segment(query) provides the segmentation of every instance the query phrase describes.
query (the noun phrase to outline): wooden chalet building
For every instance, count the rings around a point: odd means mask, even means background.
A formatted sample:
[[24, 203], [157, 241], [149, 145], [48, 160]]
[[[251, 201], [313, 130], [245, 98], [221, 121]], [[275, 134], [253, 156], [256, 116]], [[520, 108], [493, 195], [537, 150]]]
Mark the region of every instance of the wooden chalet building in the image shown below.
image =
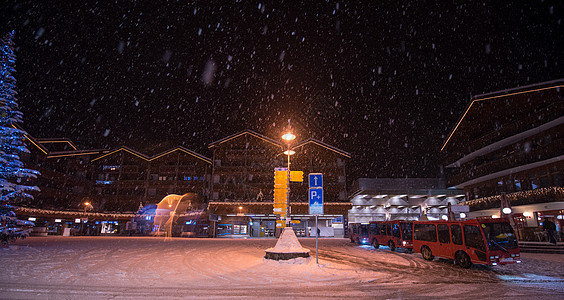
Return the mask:
[[[250, 130], [246, 130], [209, 144], [209, 149], [213, 151], [213, 158], [214, 163], [211, 186], [211, 201], [209, 205], [210, 213], [218, 216], [216, 232], [220, 236], [274, 236], [277, 215], [273, 214], [273, 199], [274, 167], [287, 167], [287, 157], [283, 154], [285, 144]], [[346, 202], [346, 183], [345, 160], [350, 158], [350, 154], [315, 139], [309, 139], [291, 146], [296, 153], [291, 156], [291, 170], [303, 171], [306, 178], [300, 183], [291, 183], [290, 203], [292, 219], [301, 221], [293, 226], [299, 236], [308, 236], [311, 218], [308, 212], [308, 191], [307, 173], [324, 173], [324, 192], [326, 215], [323, 219], [323, 226], [332, 228], [335, 236], [344, 236], [343, 225], [346, 221], [347, 210], [351, 208], [350, 202]]]

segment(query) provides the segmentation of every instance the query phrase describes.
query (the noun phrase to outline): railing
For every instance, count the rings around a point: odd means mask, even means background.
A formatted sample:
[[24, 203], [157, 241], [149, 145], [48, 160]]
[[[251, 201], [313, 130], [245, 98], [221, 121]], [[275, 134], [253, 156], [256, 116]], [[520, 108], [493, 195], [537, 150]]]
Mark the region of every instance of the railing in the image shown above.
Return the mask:
[[555, 157], [563, 154], [564, 144], [564, 140], [559, 140], [548, 145], [534, 150], [528, 153], [521, 153], [506, 157], [479, 165], [472, 169], [463, 170], [458, 174], [449, 176], [448, 185], [455, 185], [499, 171], [540, 161]]

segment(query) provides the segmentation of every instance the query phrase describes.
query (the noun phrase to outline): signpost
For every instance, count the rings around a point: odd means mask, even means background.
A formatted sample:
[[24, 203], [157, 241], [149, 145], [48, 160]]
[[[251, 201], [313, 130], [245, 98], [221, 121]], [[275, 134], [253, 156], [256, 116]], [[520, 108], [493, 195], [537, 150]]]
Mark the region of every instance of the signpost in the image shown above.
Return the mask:
[[315, 215], [316, 233], [316, 262], [318, 265], [318, 240], [320, 231], [318, 225], [318, 215], [323, 215], [323, 173], [309, 173], [309, 191], [308, 195], [309, 203], [309, 214]]

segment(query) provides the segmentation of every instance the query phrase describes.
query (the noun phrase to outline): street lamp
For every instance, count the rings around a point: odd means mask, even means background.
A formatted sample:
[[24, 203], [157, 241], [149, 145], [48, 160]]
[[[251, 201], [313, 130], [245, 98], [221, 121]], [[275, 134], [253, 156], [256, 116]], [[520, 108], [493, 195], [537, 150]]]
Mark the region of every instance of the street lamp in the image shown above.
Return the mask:
[[294, 152], [296, 151], [290, 150], [290, 147], [291, 141], [295, 139], [297, 137], [292, 133], [290, 132], [291, 128], [290, 127], [290, 120], [288, 120], [288, 132], [282, 136], [282, 140], [283, 138], [287, 143], [287, 150], [283, 153], [288, 156], [287, 157], [287, 196], [286, 217], [286, 225], [288, 226], [290, 222], [290, 156], [296, 153]]
[[81, 225], [81, 231], [84, 235], [84, 223], [86, 219], [86, 212], [87, 208], [92, 207], [92, 204], [89, 202], [87, 201], [83, 203], [84, 207], [83, 219]]

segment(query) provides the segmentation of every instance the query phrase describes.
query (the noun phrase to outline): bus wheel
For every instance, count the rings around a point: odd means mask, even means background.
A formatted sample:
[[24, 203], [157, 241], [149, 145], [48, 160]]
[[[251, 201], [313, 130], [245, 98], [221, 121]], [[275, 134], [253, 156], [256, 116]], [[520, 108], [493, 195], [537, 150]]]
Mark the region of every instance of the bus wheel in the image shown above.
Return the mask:
[[396, 248], [394, 242], [390, 240], [388, 244], [389, 247], [391, 251], [395, 251]]
[[433, 260], [434, 256], [433, 256], [431, 251], [427, 246], [423, 246], [421, 249], [421, 252], [422, 256], [424, 259], [429, 261]]
[[455, 257], [455, 263], [460, 266], [464, 268], [470, 268], [472, 265], [471, 259], [470, 258], [466, 253], [462, 252], [458, 252]]
[[378, 249], [379, 248], [379, 244], [377, 240], [378, 239], [373, 239], [372, 244], [375, 249]]

